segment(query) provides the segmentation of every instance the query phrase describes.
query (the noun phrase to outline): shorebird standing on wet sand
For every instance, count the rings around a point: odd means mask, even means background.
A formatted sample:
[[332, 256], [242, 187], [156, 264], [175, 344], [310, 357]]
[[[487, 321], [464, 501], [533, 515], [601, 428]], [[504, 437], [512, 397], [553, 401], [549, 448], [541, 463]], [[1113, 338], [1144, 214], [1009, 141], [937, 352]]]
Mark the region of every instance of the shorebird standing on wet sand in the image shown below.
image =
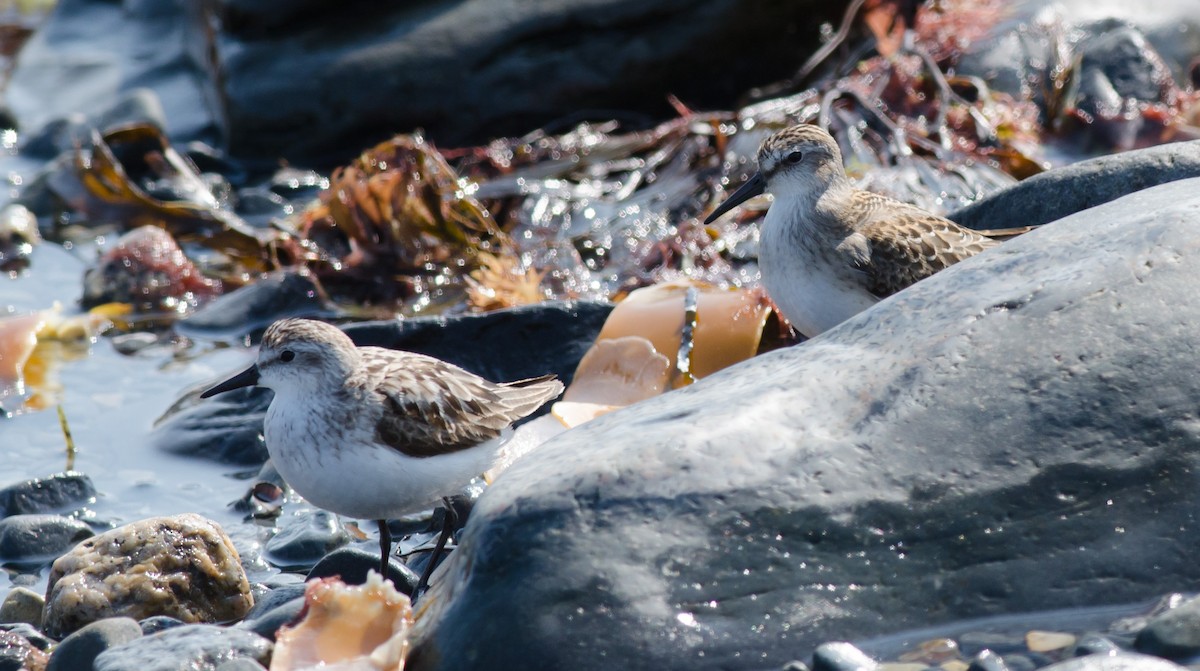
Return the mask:
[[[708, 224], [743, 201], [767, 191], [775, 197], [762, 224], [759, 259], [763, 283], [769, 295], [784, 316], [803, 336], [813, 337], [913, 283], [999, 243], [982, 232], [973, 231], [911, 205], [853, 187], [845, 172], [839, 147], [833, 137], [817, 125], [803, 124], [784, 129], [765, 139], [758, 152], [759, 171], [707, 217]], [[1029, 228], [987, 232], [999, 236], [1012, 236]]]
[[[247, 386], [263, 386], [275, 391], [264, 421], [265, 442], [272, 461], [283, 479], [310, 503], [338, 514], [377, 521], [380, 536], [381, 574], [386, 578], [391, 542], [386, 520], [419, 510], [439, 499], [455, 494], [494, 463], [504, 433], [513, 422], [527, 416], [561, 393], [564, 386], [550, 375], [507, 383], [494, 383], [441, 360], [424, 355], [375, 347], [357, 347], [343, 331], [326, 323], [300, 319], [286, 319], [273, 323], [264, 333], [255, 365], [200, 394], [204, 397]], [[453, 527], [453, 509], [446, 500], [447, 522], [417, 587], [424, 587]]]

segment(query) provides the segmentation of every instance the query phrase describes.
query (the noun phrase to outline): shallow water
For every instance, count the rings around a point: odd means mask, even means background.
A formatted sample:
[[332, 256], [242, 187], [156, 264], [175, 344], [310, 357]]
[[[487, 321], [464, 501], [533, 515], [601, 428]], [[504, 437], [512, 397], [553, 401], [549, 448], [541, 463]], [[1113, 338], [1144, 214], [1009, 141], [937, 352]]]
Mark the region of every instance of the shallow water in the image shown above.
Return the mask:
[[[100, 496], [79, 515], [99, 530], [151, 516], [195, 512], [221, 523], [246, 558], [258, 556], [254, 550], [265, 531], [242, 521], [242, 516], [226, 506], [243, 495], [248, 484], [237, 477], [247, 470], [168, 453], [150, 446], [151, 425], [187, 388], [207, 383], [249, 363], [252, 354], [247, 350], [197, 347], [185, 361], [166, 349], [151, 348], [133, 357], [119, 354], [108, 339], [100, 337], [84, 357], [53, 363], [48, 377], [61, 385], [61, 401], [77, 450], [74, 467], [92, 479]], [[31, 478], [43, 477], [65, 470], [67, 463], [65, 440], [54, 408], [40, 411], [25, 411], [0, 421], [0, 487]], [[48, 308], [58, 300], [67, 314], [76, 311], [84, 263], [58, 245], [44, 243], [35, 250], [30, 269], [16, 280], [0, 276], [0, 311], [19, 312]], [[36, 577], [4, 571], [0, 573], [0, 599], [17, 583], [39, 591], [45, 588], [46, 571]], [[266, 566], [250, 566], [252, 574], [262, 574]]]

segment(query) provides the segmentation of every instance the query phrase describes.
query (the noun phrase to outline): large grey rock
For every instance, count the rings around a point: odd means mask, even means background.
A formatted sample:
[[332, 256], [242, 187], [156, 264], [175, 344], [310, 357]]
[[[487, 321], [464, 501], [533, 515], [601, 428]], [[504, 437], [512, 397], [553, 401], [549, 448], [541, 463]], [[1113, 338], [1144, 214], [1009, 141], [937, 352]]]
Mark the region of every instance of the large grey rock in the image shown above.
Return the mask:
[[1200, 176], [1200, 140], [1163, 145], [1090, 159], [1036, 175], [948, 215], [950, 219], [965, 226], [982, 229], [1044, 224], [1159, 184]]
[[[339, 163], [392, 134], [422, 128], [440, 145], [482, 144], [499, 135], [524, 133], [547, 124], [617, 116], [639, 122], [676, 116], [667, 95], [674, 94], [697, 108], [725, 108], [747, 89], [788, 77], [812, 50], [822, 22], [838, 18], [844, 2], [751, 3], [735, 0], [559, 0], [536, 2], [509, 0], [323, 3], [259, 0], [116, 2], [109, 0], [63, 0], [20, 54], [6, 91], [8, 106], [25, 133], [65, 117], [116, 106], [133, 91], [145, 88], [163, 102], [160, 118], [174, 140], [228, 141], [233, 153], [272, 165], [281, 156], [300, 163]], [[94, 123], [114, 115], [93, 114]]]
[[1200, 538], [1195, 512], [1200, 457], [1200, 375], [1196, 375], [1200, 317], [1200, 179], [1155, 187], [1047, 226], [975, 257], [890, 298], [812, 341], [746, 361], [689, 387], [609, 415], [559, 436], [506, 471], [482, 496], [420, 619], [410, 669], [572, 668], [761, 669], [804, 658], [816, 645], [981, 616], [1146, 599], [1200, 579], [1200, 567], [1187, 552]]

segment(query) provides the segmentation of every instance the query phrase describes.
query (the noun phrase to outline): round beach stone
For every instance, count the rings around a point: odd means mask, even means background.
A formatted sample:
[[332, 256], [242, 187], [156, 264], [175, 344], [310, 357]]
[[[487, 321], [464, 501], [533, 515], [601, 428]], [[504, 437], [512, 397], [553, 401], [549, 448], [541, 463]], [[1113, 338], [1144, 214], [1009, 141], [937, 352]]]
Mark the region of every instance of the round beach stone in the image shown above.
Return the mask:
[[110, 648], [95, 658], [93, 671], [177, 671], [181, 669], [200, 671], [212, 671], [225, 662], [243, 658], [265, 665], [269, 660], [273, 646], [271, 642], [251, 632], [242, 629], [200, 624], [190, 624], [135, 639], [127, 643]]
[[44, 669], [48, 655], [35, 646], [28, 640], [15, 632], [0, 630], [0, 671], [25, 671], [29, 669]]
[[237, 625], [275, 642], [276, 634], [281, 627], [296, 621], [305, 606], [305, 600], [303, 596], [299, 596], [253, 618], [248, 618]]
[[[368, 549], [360, 545], [342, 547], [324, 557], [307, 573], [306, 580], [329, 577], [338, 577], [348, 585], [359, 585], [365, 583], [369, 571], [379, 569], [379, 553], [377, 549]], [[386, 579], [390, 580], [398, 591], [411, 596], [420, 578], [413, 570], [399, 560], [395, 555], [390, 555]]]
[[1009, 667], [1001, 656], [989, 650], [983, 650], [972, 659], [968, 667], [968, 671], [1010, 671]]
[[1114, 655], [1092, 655], [1081, 657], [1077, 657], [1042, 667], [1041, 671], [1186, 671], [1185, 667], [1157, 657], [1142, 654], [1124, 652]]
[[1189, 658], [1200, 654], [1200, 596], [1186, 601], [1175, 607], [1151, 619], [1136, 637], [1134, 646], [1137, 651], [1148, 654], [1172, 659]]
[[0, 605], [0, 624], [19, 623], [26, 623], [36, 627], [40, 627], [44, 602], [43, 596], [27, 588], [18, 586], [11, 590]]
[[0, 490], [0, 517], [22, 514], [59, 512], [76, 508], [94, 500], [97, 492], [89, 477], [81, 473], [73, 472], [63, 472], [44, 478], [33, 479], [7, 486]]
[[0, 560], [20, 564], [48, 562], [59, 556], [80, 541], [93, 535], [92, 529], [85, 523], [76, 519], [54, 514], [18, 514], [0, 520]]
[[78, 671], [92, 668], [95, 658], [101, 653], [110, 648], [142, 637], [143, 633], [137, 621], [127, 617], [116, 617], [97, 621], [83, 627], [68, 636], [56, 647], [51, 655], [46, 671]]
[[126, 525], [88, 539], [54, 562], [49, 578], [43, 628], [52, 636], [63, 636], [91, 622], [120, 614], [138, 619], [156, 615], [168, 615], [189, 623], [223, 621], [240, 619], [252, 605], [249, 584], [233, 544], [218, 524], [198, 515], [186, 514], [152, 518]]
[[849, 642], [831, 642], [818, 645], [813, 654], [812, 671], [873, 671], [879, 667], [879, 663]]
[[164, 615], [156, 615], [139, 620], [138, 623], [143, 635], [149, 635], [187, 624], [176, 618]]
[[274, 565], [284, 569], [309, 568], [331, 551], [347, 544], [350, 540], [349, 534], [342, 526], [335, 514], [322, 510], [314, 510], [303, 514], [293, 520], [266, 543], [264, 557]]

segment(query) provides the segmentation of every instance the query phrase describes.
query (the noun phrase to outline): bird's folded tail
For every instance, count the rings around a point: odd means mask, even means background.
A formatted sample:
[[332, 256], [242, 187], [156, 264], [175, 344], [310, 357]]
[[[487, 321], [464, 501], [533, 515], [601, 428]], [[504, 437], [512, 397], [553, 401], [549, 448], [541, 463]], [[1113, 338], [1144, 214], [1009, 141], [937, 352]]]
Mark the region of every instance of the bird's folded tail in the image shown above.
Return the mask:
[[552, 374], [551, 374], [504, 383], [500, 386], [504, 389], [502, 396], [507, 405], [520, 416], [530, 414], [547, 402], [559, 396], [563, 390], [563, 384]]

